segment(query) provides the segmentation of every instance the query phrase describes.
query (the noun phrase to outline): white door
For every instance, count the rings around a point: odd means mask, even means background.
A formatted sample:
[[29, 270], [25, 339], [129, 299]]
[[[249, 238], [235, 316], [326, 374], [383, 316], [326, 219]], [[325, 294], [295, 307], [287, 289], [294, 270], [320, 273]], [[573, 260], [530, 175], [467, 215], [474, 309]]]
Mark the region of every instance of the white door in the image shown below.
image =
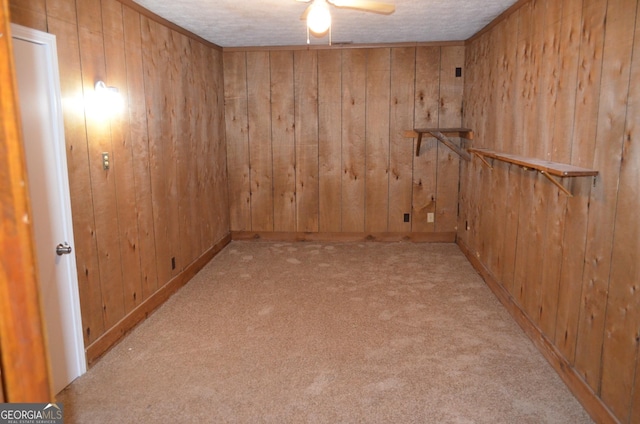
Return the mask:
[[[54, 393], [58, 393], [72, 381], [86, 371], [86, 362], [83, 343], [75, 254], [67, 248], [66, 243], [72, 250], [74, 245], [60, 93], [57, 56], [55, 36], [12, 24], [13, 42], [30, 196], [33, 216], [36, 247], [36, 258], [39, 271], [41, 302], [43, 307]], [[63, 244], [63, 248], [57, 249], [58, 244]]]

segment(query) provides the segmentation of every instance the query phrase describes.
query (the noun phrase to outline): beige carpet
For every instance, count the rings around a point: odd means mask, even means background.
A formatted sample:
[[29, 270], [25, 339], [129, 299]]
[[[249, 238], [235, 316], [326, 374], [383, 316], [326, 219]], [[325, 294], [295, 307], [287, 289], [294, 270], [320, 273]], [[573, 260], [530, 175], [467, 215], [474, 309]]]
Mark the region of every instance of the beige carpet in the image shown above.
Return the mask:
[[187, 285], [57, 398], [64, 403], [65, 423], [543, 423], [587, 423], [591, 420], [549, 365], [506, 312], [454, 244], [369, 243], [302, 243], [232, 242]]

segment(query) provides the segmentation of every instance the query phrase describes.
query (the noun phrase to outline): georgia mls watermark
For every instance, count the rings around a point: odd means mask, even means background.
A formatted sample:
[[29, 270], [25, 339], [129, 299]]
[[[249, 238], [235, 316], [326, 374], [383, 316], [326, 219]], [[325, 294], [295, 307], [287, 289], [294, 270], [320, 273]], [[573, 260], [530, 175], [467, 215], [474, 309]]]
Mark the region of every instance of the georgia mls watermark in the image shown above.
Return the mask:
[[0, 424], [63, 424], [63, 405], [59, 403], [0, 403]]

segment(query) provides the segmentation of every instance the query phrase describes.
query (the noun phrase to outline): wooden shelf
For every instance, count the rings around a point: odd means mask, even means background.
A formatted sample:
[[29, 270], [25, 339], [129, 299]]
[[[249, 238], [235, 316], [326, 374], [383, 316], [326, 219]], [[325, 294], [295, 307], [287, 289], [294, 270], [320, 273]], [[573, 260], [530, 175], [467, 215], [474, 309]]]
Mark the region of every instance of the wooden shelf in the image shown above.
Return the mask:
[[517, 165], [527, 169], [535, 170], [541, 173], [560, 189], [569, 196], [573, 195], [555, 179], [551, 176], [562, 177], [573, 177], [598, 176], [598, 171], [566, 164], [504, 153], [481, 148], [471, 148], [467, 150], [482, 160], [485, 165], [492, 169], [492, 167], [485, 158], [490, 158]]
[[468, 152], [457, 145], [446, 136], [462, 137], [473, 141], [473, 131], [467, 128], [421, 128], [405, 131], [403, 136], [410, 138], [417, 138], [416, 156], [419, 156], [423, 136], [433, 137], [437, 139], [459, 155], [461, 157], [466, 160], [470, 160], [470, 156]]

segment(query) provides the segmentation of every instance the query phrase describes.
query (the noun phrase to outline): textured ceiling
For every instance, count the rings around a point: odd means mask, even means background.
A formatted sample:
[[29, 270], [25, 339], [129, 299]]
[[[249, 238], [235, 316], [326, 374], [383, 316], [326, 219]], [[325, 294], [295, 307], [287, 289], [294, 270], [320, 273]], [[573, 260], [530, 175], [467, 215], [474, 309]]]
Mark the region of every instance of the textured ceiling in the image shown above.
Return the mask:
[[[390, 15], [382, 15], [353, 10], [330, 7], [333, 19], [332, 32], [332, 44], [345, 43], [359, 44], [444, 41], [466, 40], [517, 1], [508, 0], [381, 0], [396, 5], [396, 12]], [[288, 46], [305, 45], [307, 40], [305, 23], [299, 19], [308, 4], [291, 0], [134, 0], [141, 6], [213, 43], [223, 47], [272, 46]], [[328, 36], [318, 38], [311, 36], [311, 44], [328, 44]]]

